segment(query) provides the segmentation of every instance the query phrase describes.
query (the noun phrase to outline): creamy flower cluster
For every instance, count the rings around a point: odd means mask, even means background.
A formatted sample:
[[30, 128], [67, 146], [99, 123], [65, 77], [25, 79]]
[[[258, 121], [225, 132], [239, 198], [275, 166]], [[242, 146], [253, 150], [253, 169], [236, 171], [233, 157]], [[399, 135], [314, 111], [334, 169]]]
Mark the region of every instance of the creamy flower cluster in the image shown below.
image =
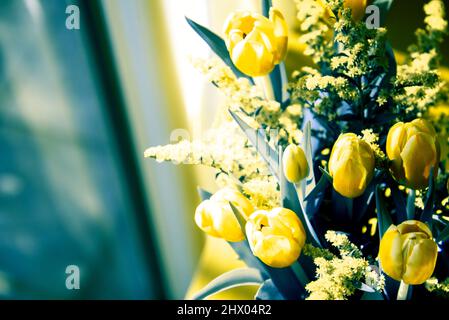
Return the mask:
[[317, 280], [311, 282], [306, 286], [306, 290], [310, 293], [308, 300], [345, 300], [356, 292], [362, 282], [369, 286], [375, 290], [379, 291], [383, 290], [385, 280], [375, 267], [370, 265], [368, 261], [363, 256], [362, 252], [353, 244], [349, 241], [348, 237], [344, 234], [333, 231], [328, 231], [325, 236], [327, 241], [331, 243], [333, 247], [337, 248], [339, 252], [339, 256], [334, 255], [330, 251], [326, 250], [308, 247], [304, 249], [304, 254], [311, 256], [313, 258], [317, 268], [316, 274]]
[[438, 278], [433, 277], [429, 279], [428, 279], [425, 284], [426, 289], [439, 295], [446, 298], [449, 298], [449, 278], [448, 278], [442, 282], [439, 282]]

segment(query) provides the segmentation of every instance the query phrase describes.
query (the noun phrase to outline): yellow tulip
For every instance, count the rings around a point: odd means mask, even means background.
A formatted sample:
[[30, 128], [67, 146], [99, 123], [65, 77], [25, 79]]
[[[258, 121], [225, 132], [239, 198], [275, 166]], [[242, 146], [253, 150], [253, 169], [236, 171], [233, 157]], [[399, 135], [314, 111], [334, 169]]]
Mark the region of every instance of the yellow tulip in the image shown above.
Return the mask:
[[372, 178], [374, 173], [375, 159], [374, 154], [370, 146], [356, 135], [352, 133], [341, 134], [333, 146], [328, 165], [330, 174], [333, 178], [333, 186], [336, 191], [347, 198], [354, 198], [360, 196], [365, 190]]
[[[367, 0], [345, 0], [344, 3], [344, 8], [347, 9], [351, 9], [351, 12], [353, 20], [357, 22], [361, 20], [364, 16], [365, 12], [368, 2]], [[317, 0], [317, 1], [322, 7], [326, 8], [325, 16], [324, 18], [328, 21], [331, 19], [335, 20], [335, 16], [331, 9], [329, 7], [324, 0]]]
[[254, 208], [249, 200], [239, 192], [230, 188], [224, 188], [217, 192], [208, 200], [203, 201], [197, 208], [195, 212], [195, 221], [199, 228], [211, 236], [222, 238], [231, 242], [236, 242], [244, 240], [244, 234], [236, 217], [229, 203], [231, 203], [247, 218], [254, 210]]
[[289, 266], [295, 262], [299, 257], [302, 249], [305, 243], [306, 237], [305, 231], [301, 222], [294, 212], [285, 208], [276, 208], [270, 211], [266, 211], [262, 210], [254, 212], [250, 217], [246, 225], [246, 235], [253, 254], [266, 264], [272, 267], [281, 268]]
[[405, 284], [416, 285], [424, 283], [433, 273], [436, 263], [438, 251], [437, 245], [433, 239], [431, 231], [426, 224], [415, 220], [408, 220], [397, 226], [391, 225], [381, 239], [379, 251], [379, 258], [383, 271], [392, 278], [398, 281], [402, 280]]
[[272, 71], [274, 67], [284, 59], [287, 50], [288, 38], [288, 26], [281, 12], [271, 7], [269, 14], [269, 19], [260, 14], [242, 11], [236, 12], [230, 15], [227, 19], [224, 26], [224, 32], [226, 44], [232, 60], [236, 67], [245, 74], [254, 77], [266, 75]]
[[306, 178], [309, 172], [309, 169], [305, 153], [304, 153], [303, 149], [296, 145], [290, 144], [285, 150], [283, 154], [283, 168], [284, 174], [287, 180], [292, 183], [297, 183], [303, 179]]
[[440, 149], [435, 130], [429, 122], [423, 119], [416, 119], [411, 122], [406, 123], [400, 122], [391, 127], [387, 136], [386, 149], [388, 158], [391, 160], [391, 171], [395, 179], [400, 183], [412, 189], [421, 189], [427, 186], [431, 167], [434, 167], [434, 174], [437, 175], [440, 155]]
[[354, 21], [359, 21], [364, 17], [366, 8], [367, 6], [367, 0], [345, 0], [344, 3], [344, 7], [346, 8], [350, 8]]

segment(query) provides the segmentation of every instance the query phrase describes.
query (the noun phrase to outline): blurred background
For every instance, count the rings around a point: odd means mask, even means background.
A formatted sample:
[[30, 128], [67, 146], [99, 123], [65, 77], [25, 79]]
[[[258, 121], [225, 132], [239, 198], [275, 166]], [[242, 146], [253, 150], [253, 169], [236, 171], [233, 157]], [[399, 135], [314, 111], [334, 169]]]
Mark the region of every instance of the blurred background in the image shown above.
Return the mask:
[[[161, 164], [142, 158], [146, 147], [178, 141], [179, 137], [190, 138], [200, 137], [212, 121], [216, 110], [222, 106], [220, 94], [190, 64], [189, 57], [209, 57], [211, 53], [205, 44], [185, 23], [185, 15], [220, 34], [225, 17], [235, 9], [261, 10], [259, 0], [71, 0], [0, 0], [0, 299], [183, 299], [226, 270], [242, 266], [225, 242], [205, 237], [194, 225], [193, 214], [199, 199], [195, 191], [198, 185], [215, 192], [211, 172], [205, 169]], [[422, 0], [396, 0], [387, 22], [390, 39], [399, 59], [414, 39], [414, 31], [423, 22]], [[286, 15], [291, 29], [287, 67], [289, 72], [311, 62], [301, 54], [302, 48], [297, 42], [294, 0], [273, 1]], [[80, 30], [66, 29], [66, 7], [75, 4], [80, 8]], [[66, 289], [66, 268], [71, 264], [80, 268], [80, 290]], [[218, 294], [212, 298], [251, 298], [257, 288], [241, 288]], [[449, 45], [445, 42], [442, 75], [448, 79]]]

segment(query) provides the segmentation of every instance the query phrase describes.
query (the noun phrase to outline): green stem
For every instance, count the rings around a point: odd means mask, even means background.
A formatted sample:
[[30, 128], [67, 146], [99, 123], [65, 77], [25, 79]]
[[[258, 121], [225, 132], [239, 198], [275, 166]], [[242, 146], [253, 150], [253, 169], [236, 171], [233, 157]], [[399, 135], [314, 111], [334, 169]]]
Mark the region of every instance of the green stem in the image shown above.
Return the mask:
[[295, 274], [299, 281], [304, 287], [310, 282], [304, 270], [297, 260], [290, 266], [292, 270]]
[[267, 75], [265, 76], [255, 77], [254, 79], [257, 86], [263, 90], [265, 97], [268, 100], [275, 100], [272, 84], [270, 79], [269, 75]]
[[407, 300], [408, 291], [409, 285], [404, 282], [403, 283], [402, 279], [398, 290], [397, 296], [397, 300]]

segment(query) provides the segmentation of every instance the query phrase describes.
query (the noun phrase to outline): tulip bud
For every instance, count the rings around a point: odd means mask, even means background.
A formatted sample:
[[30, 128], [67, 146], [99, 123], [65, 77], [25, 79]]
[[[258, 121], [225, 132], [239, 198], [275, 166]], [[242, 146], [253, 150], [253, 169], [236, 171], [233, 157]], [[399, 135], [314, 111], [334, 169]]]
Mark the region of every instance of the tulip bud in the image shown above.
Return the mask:
[[253, 254], [266, 264], [272, 267], [281, 268], [289, 266], [295, 262], [299, 257], [302, 249], [305, 243], [306, 237], [305, 231], [301, 222], [294, 212], [285, 208], [276, 208], [268, 212], [263, 210], [254, 212], [250, 217], [246, 225], [246, 235]]
[[254, 77], [266, 75], [272, 71], [275, 65], [279, 64], [284, 58], [287, 50], [288, 38], [288, 26], [281, 12], [271, 7], [268, 18], [256, 13], [245, 12], [241, 11], [231, 14], [226, 21], [224, 27], [224, 32], [226, 44], [232, 60], [236, 67], [245, 74]]
[[292, 183], [298, 183], [308, 175], [309, 169], [306, 157], [303, 149], [296, 145], [290, 144], [285, 150], [283, 154], [283, 168], [284, 174], [287, 180]]
[[350, 8], [351, 10], [352, 17], [354, 21], [359, 21], [364, 17], [366, 8], [367, 6], [367, 0], [345, 0], [344, 3], [344, 7], [346, 8]]
[[408, 220], [397, 226], [391, 225], [381, 239], [379, 250], [379, 258], [383, 271], [392, 278], [410, 285], [416, 285], [424, 283], [427, 279], [431, 277], [435, 267], [438, 253], [438, 249], [437, 245], [433, 239], [431, 231], [426, 224], [415, 220]]
[[203, 201], [197, 208], [195, 212], [195, 221], [199, 228], [211, 236], [222, 238], [231, 242], [236, 242], [244, 240], [244, 235], [239, 223], [229, 203], [231, 203], [247, 218], [254, 210], [254, 209], [250, 201], [239, 192], [230, 188], [224, 188], [217, 192], [208, 200]]
[[339, 136], [332, 149], [328, 165], [330, 174], [333, 178], [333, 186], [336, 191], [347, 198], [354, 198], [362, 195], [372, 178], [374, 173], [375, 159], [374, 154], [369, 144], [362, 140], [356, 135], [352, 133], [347, 133]]
[[[354, 21], [358, 22], [359, 21], [364, 17], [367, 5], [368, 0], [345, 0], [344, 3], [344, 8], [347, 9], [351, 9], [351, 13], [353, 20]], [[325, 16], [323, 17], [327, 20], [330, 20], [331, 16], [335, 22], [335, 16], [331, 9], [329, 7], [324, 0], [317, 0], [318, 2], [322, 7], [326, 8]]]
[[400, 122], [391, 127], [388, 133], [386, 145], [387, 156], [391, 161], [391, 171], [395, 179], [400, 183], [412, 189], [421, 189], [427, 186], [431, 168], [434, 167], [434, 174], [437, 175], [440, 153], [440, 149], [435, 130], [429, 122], [423, 119], [416, 119], [411, 122], [406, 123]]

